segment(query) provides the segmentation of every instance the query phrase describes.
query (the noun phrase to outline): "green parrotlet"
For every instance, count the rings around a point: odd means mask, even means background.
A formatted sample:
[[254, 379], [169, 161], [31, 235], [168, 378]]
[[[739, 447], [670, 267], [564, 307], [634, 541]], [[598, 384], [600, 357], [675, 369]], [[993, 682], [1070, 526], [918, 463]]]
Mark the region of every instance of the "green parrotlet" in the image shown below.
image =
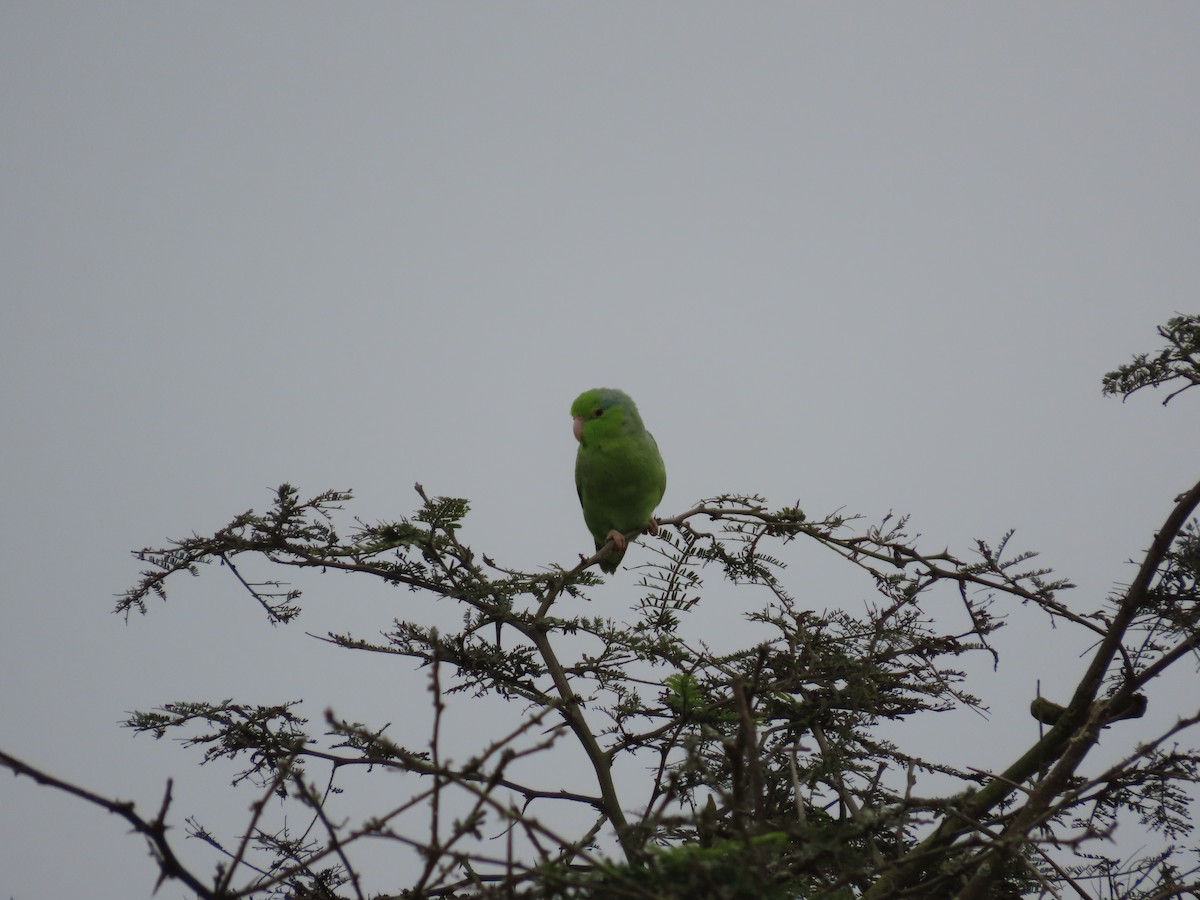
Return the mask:
[[611, 539], [616, 547], [599, 565], [605, 573], [614, 573], [626, 550], [625, 533], [644, 530], [656, 535], [658, 524], [652, 516], [666, 489], [666, 471], [655, 440], [645, 428], [634, 401], [622, 391], [608, 388], [597, 388], [582, 393], [571, 406], [574, 434], [579, 443], [575, 470], [576, 486], [586, 524], [599, 551]]

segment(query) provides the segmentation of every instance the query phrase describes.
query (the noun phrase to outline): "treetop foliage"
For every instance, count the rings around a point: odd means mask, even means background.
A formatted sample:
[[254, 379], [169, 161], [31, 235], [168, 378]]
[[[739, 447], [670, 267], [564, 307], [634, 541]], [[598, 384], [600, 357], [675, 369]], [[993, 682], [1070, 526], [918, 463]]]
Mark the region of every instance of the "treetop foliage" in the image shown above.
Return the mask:
[[[180, 862], [169, 830], [170, 784], [155, 816], [78, 788], [2, 753], [0, 764], [118, 814], [146, 839], [162, 874], [203, 898], [265, 897], [880, 898], [1118, 897], [1141, 900], [1200, 895], [1200, 851], [1192, 820], [1200, 762], [1194, 739], [1200, 704], [1174, 711], [1174, 722], [1156, 734], [1132, 724], [1169, 697], [1155, 689], [1170, 670], [1197, 662], [1200, 482], [1179, 495], [1128, 584], [1099, 609], [1079, 610], [1062, 598], [1071, 585], [1014, 544], [1012, 531], [956, 551], [924, 548], [902, 514], [873, 522], [837, 512], [818, 516], [756, 496], [722, 493], [660, 522], [660, 534], [646, 541], [629, 622], [581, 612], [601, 579], [594, 568], [612, 544], [575, 564], [526, 573], [503, 565], [465, 543], [468, 501], [417, 492], [421, 504], [409, 518], [371, 524], [345, 517], [351, 493], [330, 490], [308, 498], [284, 483], [266, 512], [245, 511], [220, 530], [136, 552], [149, 567], [116, 604], [119, 614], [144, 613], [178, 575], [226, 568], [273, 625], [293, 623], [307, 599], [286, 581], [252, 582], [240, 569], [242, 557], [264, 560], [275, 570], [305, 569], [409, 590], [420, 600], [452, 601], [462, 613], [460, 628], [437, 628], [416, 601], [379, 634], [329, 633], [318, 638], [346, 650], [400, 657], [395, 676], [425, 682], [431, 699], [426, 732], [348, 721], [331, 708], [313, 722], [290, 697], [269, 705], [181, 700], [129, 716], [133, 732], [179, 736], [207, 762], [230, 760], [239, 768], [234, 789], [254, 792], [249, 821], [234, 834], [220, 834], [189, 818], [186, 833], [212, 848], [215, 871], [204, 875]], [[895, 723], [925, 723], [952, 710], [984, 710], [968, 683], [966, 658], [1000, 659], [992, 636], [1020, 610], [1090, 638], [1084, 675], [1030, 700], [1040, 735], [1001, 771], [972, 767], [949, 747], [937, 758], [917, 754], [898, 740]], [[1103, 391], [1126, 398], [1144, 388], [1184, 381], [1163, 403], [1200, 381], [1200, 318], [1180, 315], [1158, 330], [1168, 346], [1104, 375]], [[783, 558], [797, 541], [822, 550], [871, 584], [875, 596], [859, 613], [830, 596], [818, 608]], [[732, 591], [759, 602], [747, 615], [763, 638], [734, 652], [715, 652], [682, 626], [708, 596]], [[442, 728], [453, 694], [513, 710], [515, 726], [480, 736], [474, 747], [447, 746]], [[383, 841], [407, 856], [412, 877], [388, 893], [371, 893], [357, 852]], [[387, 783], [347, 815], [337, 800], [350, 770]], [[1134, 823], [1149, 836], [1142, 850], [1113, 854], [1112, 834]]]
[[1182, 381], [1183, 385], [1164, 398], [1163, 405], [1186, 390], [1200, 383], [1200, 317], [1182, 314], [1168, 320], [1166, 324], [1157, 329], [1159, 334], [1166, 342], [1166, 346], [1157, 354], [1139, 354], [1129, 363], [1105, 375], [1103, 379], [1103, 392], [1107, 395], [1121, 395], [1123, 399], [1146, 387], [1156, 388], [1171, 382]]

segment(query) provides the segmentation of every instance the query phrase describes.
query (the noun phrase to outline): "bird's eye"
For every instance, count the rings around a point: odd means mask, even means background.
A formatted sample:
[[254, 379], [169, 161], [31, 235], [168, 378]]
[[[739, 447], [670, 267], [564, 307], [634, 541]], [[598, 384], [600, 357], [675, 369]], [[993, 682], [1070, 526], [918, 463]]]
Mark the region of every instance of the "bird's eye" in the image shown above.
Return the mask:
[[592, 414], [594, 418], [598, 418], [602, 416], [604, 412], [604, 408], [596, 408]]

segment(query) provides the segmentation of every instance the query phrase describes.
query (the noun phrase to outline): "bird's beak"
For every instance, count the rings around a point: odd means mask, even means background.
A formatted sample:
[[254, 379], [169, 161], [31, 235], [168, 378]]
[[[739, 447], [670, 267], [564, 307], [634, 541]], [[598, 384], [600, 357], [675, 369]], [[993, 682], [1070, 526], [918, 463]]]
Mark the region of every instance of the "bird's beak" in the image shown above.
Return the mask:
[[583, 429], [583, 419], [580, 415], [573, 417], [573, 433], [577, 441], [581, 441]]

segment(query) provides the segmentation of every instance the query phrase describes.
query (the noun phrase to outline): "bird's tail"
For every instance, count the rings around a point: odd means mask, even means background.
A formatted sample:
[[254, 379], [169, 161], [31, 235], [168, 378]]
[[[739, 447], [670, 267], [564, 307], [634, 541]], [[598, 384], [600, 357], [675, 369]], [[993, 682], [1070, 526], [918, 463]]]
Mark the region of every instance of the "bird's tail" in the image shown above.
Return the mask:
[[[604, 559], [600, 560], [599, 565], [602, 571], [607, 574], [613, 574], [619, 566], [625, 554], [626, 550], [619, 550], [614, 547]], [[601, 549], [605, 545], [601, 545], [597, 550]]]

